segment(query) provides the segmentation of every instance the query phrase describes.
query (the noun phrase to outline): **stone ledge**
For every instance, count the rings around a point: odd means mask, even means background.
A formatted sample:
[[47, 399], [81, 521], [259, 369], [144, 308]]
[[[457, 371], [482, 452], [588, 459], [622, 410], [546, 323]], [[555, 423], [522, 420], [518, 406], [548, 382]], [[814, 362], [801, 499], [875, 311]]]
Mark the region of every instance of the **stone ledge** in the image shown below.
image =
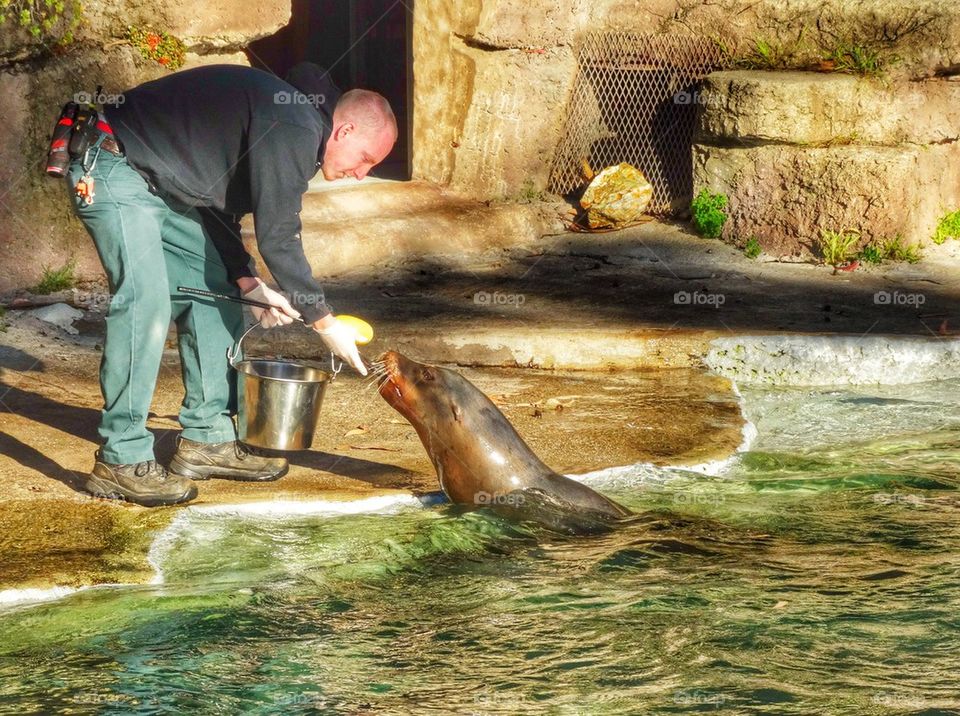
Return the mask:
[[960, 137], [960, 81], [928, 80], [917, 82], [886, 82], [847, 75], [799, 72], [725, 71], [711, 74], [706, 78], [702, 91], [703, 104], [699, 119], [699, 141], [711, 144], [713, 140], [786, 143], [799, 145], [836, 142], [861, 144], [896, 145], [904, 143], [931, 144], [957, 141]]
[[883, 147], [846, 146], [818, 148], [778, 145], [743, 148], [724, 148], [694, 145], [694, 182], [697, 190], [704, 186], [729, 196], [729, 218], [723, 230], [724, 240], [737, 241], [756, 235], [764, 249], [773, 254], [794, 254], [812, 250], [823, 229], [861, 231], [864, 241], [901, 235], [907, 243], [920, 243], [930, 238], [941, 215], [960, 206], [960, 143], [947, 145]]

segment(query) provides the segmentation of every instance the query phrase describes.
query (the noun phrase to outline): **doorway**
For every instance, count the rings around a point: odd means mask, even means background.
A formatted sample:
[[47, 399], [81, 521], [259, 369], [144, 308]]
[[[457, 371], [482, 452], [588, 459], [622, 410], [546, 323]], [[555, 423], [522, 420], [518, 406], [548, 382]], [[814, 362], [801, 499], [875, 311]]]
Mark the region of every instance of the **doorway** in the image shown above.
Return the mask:
[[399, 133], [397, 143], [388, 157], [370, 173], [373, 177], [406, 181], [411, 177], [412, 95], [412, 0], [292, 0], [291, 22], [275, 34], [249, 44], [247, 54], [251, 65], [283, 77], [292, 66], [303, 61], [314, 62], [328, 70], [333, 80], [342, 91], [359, 87], [379, 92], [387, 98], [396, 115]]

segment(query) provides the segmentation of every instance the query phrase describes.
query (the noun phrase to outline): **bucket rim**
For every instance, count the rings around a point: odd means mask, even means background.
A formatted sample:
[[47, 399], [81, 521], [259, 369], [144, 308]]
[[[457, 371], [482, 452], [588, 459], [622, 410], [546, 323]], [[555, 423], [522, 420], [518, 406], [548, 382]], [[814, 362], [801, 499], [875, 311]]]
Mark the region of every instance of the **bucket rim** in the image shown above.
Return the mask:
[[[251, 359], [245, 359], [234, 364], [234, 368], [238, 371], [260, 380], [270, 381], [283, 383], [302, 384], [320, 384], [329, 382], [332, 379], [330, 373], [322, 369], [292, 361], [279, 360], [273, 359], [253, 358]], [[293, 366], [309, 369], [316, 372], [322, 377], [318, 380], [299, 379], [289, 378], [280, 378], [260, 375], [246, 369], [254, 363]]]

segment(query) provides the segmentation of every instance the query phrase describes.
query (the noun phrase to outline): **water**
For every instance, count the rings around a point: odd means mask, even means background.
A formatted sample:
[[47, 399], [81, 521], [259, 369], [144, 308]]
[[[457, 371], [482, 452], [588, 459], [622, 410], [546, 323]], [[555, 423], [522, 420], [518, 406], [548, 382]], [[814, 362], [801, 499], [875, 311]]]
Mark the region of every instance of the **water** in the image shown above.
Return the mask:
[[186, 512], [155, 550], [164, 584], [85, 591], [55, 602], [0, 612], [0, 711], [7, 713], [503, 713], [609, 714], [730, 713], [815, 714], [960, 713], [960, 535], [957, 488], [960, 459], [960, 383], [956, 381], [873, 389], [744, 391], [746, 413], [759, 430], [756, 442], [718, 477], [639, 466], [592, 477], [590, 482], [641, 513], [635, 521], [610, 534], [577, 539], [451, 507], [399, 507], [390, 514], [279, 517]]

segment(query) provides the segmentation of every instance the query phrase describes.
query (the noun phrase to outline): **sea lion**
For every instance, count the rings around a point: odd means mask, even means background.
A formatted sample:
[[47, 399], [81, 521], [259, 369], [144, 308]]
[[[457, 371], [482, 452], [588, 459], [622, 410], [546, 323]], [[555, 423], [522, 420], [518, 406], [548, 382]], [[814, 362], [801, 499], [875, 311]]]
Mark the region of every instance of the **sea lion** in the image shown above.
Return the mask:
[[435, 468], [441, 488], [452, 502], [477, 506], [487, 506], [513, 515], [528, 516], [532, 511], [541, 517], [531, 518], [541, 521], [544, 514], [572, 511], [591, 519], [618, 520], [632, 514], [629, 510], [580, 483], [555, 472], [537, 457], [491, 400], [459, 373], [449, 369], [418, 363], [396, 352], [385, 353], [375, 365], [380, 380], [379, 391], [382, 397], [412, 424], [419, 436]]

